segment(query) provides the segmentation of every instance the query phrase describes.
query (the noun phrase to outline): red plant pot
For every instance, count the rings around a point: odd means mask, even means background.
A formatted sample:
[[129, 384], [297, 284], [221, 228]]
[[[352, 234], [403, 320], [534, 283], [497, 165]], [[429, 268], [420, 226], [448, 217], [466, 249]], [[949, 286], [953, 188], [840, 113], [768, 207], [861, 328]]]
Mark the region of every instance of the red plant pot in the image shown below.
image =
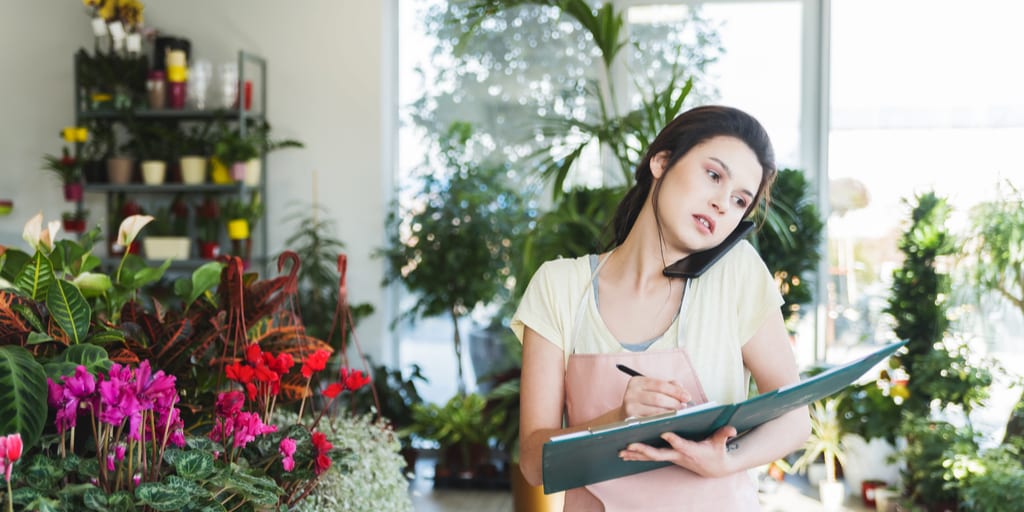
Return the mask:
[[86, 219], [63, 219], [63, 227], [66, 232], [73, 233], [83, 233], [86, 229]]
[[886, 487], [887, 483], [883, 481], [873, 480], [867, 480], [862, 482], [861, 489], [862, 500], [865, 506], [870, 507], [876, 507], [876, 502], [875, 493], [876, 489]]
[[[117, 243], [116, 236], [108, 240], [108, 252], [110, 256], [122, 256], [125, 252], [123, 246]], [[141, 254], [142, 250], [141, 240], [136, 240], [131, 243], [128, 252], [131, 254]]]
[[215, 259], [220, 256], [220, 247], [218, 242], [212, 241], [199, 241], [199, 254], [201, 259]]
[[64, 196], [66, 201], [72, 202], [81, 200], [83, 196], [83, 187], [81, 183], [70, 183], [64, 185]]

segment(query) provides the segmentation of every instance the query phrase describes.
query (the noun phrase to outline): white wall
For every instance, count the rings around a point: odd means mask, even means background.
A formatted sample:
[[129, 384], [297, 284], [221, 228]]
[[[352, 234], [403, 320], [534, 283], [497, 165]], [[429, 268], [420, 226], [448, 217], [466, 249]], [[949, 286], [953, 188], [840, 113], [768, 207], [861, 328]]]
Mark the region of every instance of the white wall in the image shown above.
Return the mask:
[[[276, 138], [294, 138], [304, 142], [307, 148], [282, 150], [268, 156], [267, 210], [271, 253], [279, 252], [294, 228], [283, 220], [296, 206], [313, 200], [313, 171], [317, 174], [316, 196], [328, 207], [349, 253], [349, 287], [352, 302], [372, 302], [379, 312], [361, 324], [357, 335], [364, 349], [379, 362], [397, 361], [389, 331], [384, 290], [380, 286], [384, 264], [369, 254], [384, 243], [383, 227], [387, 194], [392, 178], [389, 136], [392, 98], [394, 19], [390, 0], [304, 0], [296, 3], [265, 0], [145, 0], [145, 25], [191, 40], [193, 56], [217, 63], [235, 59], [240, 48], [268, 59], [268, 115]], [[73, 124], [72, 87], [72, 54], [81, 47], [93, 47], [87, 12], [80, 1], [18, 1], [6, 2], [0, 28], [0, 198], [16, 199], [14, 213], [0, 219], [0, 244], [23, 247], [20, 234], [25, 221], [41, 209], [46, 219], [59, 219], [60, 211], [69, 210], [56, 179], [39, 167], [44, 153], [59, 154], [62, 142], [57, 135], [61, 127]], [[89, 196], [90, 223], [104, 222], [102, 198]]]

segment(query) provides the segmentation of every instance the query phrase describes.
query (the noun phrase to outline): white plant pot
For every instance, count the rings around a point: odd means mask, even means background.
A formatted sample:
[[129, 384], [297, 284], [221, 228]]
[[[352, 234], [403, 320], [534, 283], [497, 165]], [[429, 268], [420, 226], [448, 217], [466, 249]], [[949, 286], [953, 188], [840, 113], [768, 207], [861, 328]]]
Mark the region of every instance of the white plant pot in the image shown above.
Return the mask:
[[143, 182], [148, 185], [159, 185], [164, 183], [166, 176], [166, 163], [163, 161], [156, 161], [148, 160], [141, 163]]
[[203, 184], [206, 180], [207, 158], [200, 156], [182, 156], [180, 159], [180, 164], [182, 179], [182, 183], [190, 185]]
[[817, 487], [819, 483], [825, 481], [827, 477], [826, 465], [822, 462], [814, 462], [807, 467], [807, 475], [808, 481], [812, 487]]
[[164, 260], [168, 259], [177, 260], [184, 260], [189, 259], [191, 247], [191, 239], [187, 237], [170, 237], [148, 236], [143, 239], [143, 247], [146, 258], [156, 260]]
[[245, 162], [245, 168], [244, 183], [246, 186], [255, 187], [259, 185], [261, 181], [262, 163], [258, 157]]
[[859, 435], [847, 434], [842, 440], [846, 456], [843, 466], [843, 473], [850, 495], [859, 497], [862, 482], [868, 480], [880, 480], [892, 485], [898, 484], [900, 477], [899, 467], [893, 462], [888, 461], [889, 457], [896, 453], [896, 448], [885, 440], [879, 438], [873, 439], [869, 442]]
[[832, 481], [824, 480], [818, 483], [819, 495], [819, 499], [822, 504], [822, 510], [829, 512], [839, 511], [842, 510], [846, 494], [846, 489], [843, 481]]
[[900, 495], [899, 491], [887, 488], [879, 488], [875, 490], [875, 508], [876, 512], [896, 512], [897, 508], [897, 502]]

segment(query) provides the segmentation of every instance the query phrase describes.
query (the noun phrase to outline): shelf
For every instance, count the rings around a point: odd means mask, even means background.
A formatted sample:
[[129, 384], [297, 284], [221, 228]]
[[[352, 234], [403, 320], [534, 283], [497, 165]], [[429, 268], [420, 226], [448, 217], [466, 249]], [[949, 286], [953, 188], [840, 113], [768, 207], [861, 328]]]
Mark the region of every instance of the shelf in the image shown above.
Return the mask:
[[241, 183], [225, 184], [199, 184], [193, 185], [189, 184], [173, 183], [158, 185], [150, 185], [133, 183], [129, 184], [111, 184], [107, 183], [93, 184], [85, 183], [84, 190], [88, 192], [124, 192], [147, 193], [196, 192], [238, 192], [246, 189]]
[[187, 109], [177, 110], [173, 109], [155, 110], [86, 110], [78, 112], [78, 119], [83, 120], [115, 120], [132, 118], [145, 119], [192, 120], [237, 119], [242, 118], [263, 121], [263, 114], [255, 111], [240, 111], [236, 109], [226, 110], [205, 110]]

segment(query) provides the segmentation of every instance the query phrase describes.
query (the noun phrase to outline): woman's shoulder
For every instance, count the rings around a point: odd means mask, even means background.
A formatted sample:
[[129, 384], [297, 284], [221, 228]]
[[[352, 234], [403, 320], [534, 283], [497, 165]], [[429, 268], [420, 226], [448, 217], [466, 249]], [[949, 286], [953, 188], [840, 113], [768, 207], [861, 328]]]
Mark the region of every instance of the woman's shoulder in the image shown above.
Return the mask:
[[582, 257], [568, 258], [558, 258], [544, 262], [534, 276], [534, 280], [539, 278], [547, 280], [562, 282], [566, 284], [573, 281], [578, 281], [581, 277], [586, 278], [590, 273], [590, 255], [580, 256]]
[[760, 255], [750, 242], [746, 240], [741, 240], [731, 249], [723, 255], [719, 261], [708, 270], [708, 275], [715, 275], [719, 278], [724, 278], [733, 277], [739, 275], [748, 275], [752, 272], [758, 273], [768, 271]]

